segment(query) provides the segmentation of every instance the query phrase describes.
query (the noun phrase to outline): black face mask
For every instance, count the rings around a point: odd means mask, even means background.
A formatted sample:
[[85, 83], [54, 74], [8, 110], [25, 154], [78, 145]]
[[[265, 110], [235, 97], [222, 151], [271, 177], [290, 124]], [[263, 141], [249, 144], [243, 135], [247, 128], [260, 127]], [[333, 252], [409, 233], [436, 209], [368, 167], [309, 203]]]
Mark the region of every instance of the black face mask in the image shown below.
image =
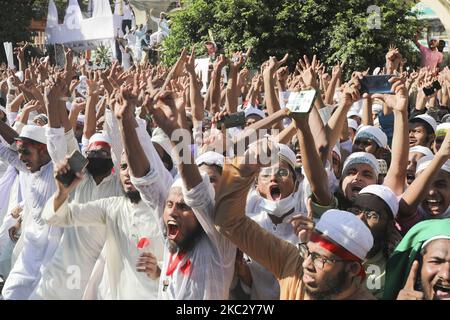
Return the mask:
[[112, 169], [114, 165], [111, 158], [90, 158], [88, 157], [89, 162], [86, 169], [93, 176], [103, 176], [111, 172]]

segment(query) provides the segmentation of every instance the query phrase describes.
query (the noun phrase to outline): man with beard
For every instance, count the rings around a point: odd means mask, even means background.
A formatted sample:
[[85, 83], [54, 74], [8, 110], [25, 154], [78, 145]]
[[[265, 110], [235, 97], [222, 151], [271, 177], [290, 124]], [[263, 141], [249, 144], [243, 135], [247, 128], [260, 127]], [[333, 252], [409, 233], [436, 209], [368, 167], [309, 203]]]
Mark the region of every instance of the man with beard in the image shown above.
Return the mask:
[[362, 221], [349, 212], [334, 210], [329, 210], [322, 215], [308, 243], [302, 243], [297, 247], [265, 231], [248, 217], [245, 216], [245, 209], [246, 195], [259, 169], [260, 165], [249, 165], [238, 158], [231, 164], [225, 166], [216, 205], [216, 226], [220, 232], [234, 243], [245, 253], [273, 273], [280, 283], [280, 299], [298, 300], [317, 299], [375, 299], [361, 284], [364, 277], [364, 270], [361, 263], [372, 246], [373, 239], [369, 229]]
[[[163, 229], [166, 235], [166, 247], [159, 291], [159, 299], [192, 300], [228, 299], [230, 286], [233, 276], [236, 251], [236, 247], [216, 230], [214, 226], [214, 189], [207, 174], [202, 175], [194, 161], [192, 153], [188, 152], [183, 153], [183, 159], [178, 159], [178, 170], [181, 177], [174, 182], [167, 196], [163, 198], [155, 192], [155, 184], [144, 185], [141, 180], [146, 177], [155, 175], [154, 161], [130, 161], [132, 181], [150, 207], [158, 209], [153, 211], [155, 218], [164, 222]], [[172, 137], [174, 132], [179, 128], [177, 121], [178, 114], [171, 92], [163, 91], [156, 100], [156, 106], [149, 102], [148, 106], [155, 121], [168, 137]], [[127, 154], [135, 153], [142, 148], [139, 141], [131, 136], [129, 140], [125, 139], [125, 147]], [[189, 150], [190, 138], [183, 137], [179, 147], [183, 150]], [[171, 141], [174, 147], [175, 142]]]
[[450, 300], [450, 218], [439, 220], [430, 220], [421, 222], [416, 225], [407, 233], [394, 252], [387, 263], [386, 278], [385, 299], [412, 300]]
[[[147, 206], [141, 199], [139, 193], [131, 182], [128, 167], [130, 160], [140, 163], [148, 162], [146, 153], [141, 149], [133, 149], [133, 160], [123, 154], [120, 164], [120, 181], [124, 192], [124, 196], [111, 197], [81, 204], [75, 203], [68, 203], [68, 196], [83, 179], [81, 174], [77, 174], [77, 178], [67, 187], [57, 181], [57, 191], [52, 199], [48, 201], [44, 218], [49, 224], [66, 227], [77, 226], [106, 226], [105, 258], [106, 262], [99, 286], [97, 299], [156, 299], [157, 295], [159, 272], [158, 261], [162, 261], [162, 236], [151, 212], [154, 208]], [[150, 184], [155, 187], [152, 191], [156, 197], [166, 198], [167, 183], [171, 183], [171, 176], [164, 167], [151, 143], [146, 146], [154, 168], [151, 175], [142, 178], [140, 182], [144, 185]], [[132, 102], [126, 94], [121, 94], [115, 108], [121, 131], [123, 137], [132, 134], [138, 140], [136, 130], [138, 126], [133, 112], [129, 106]], [[62, 174], [71, 169], [66, 161], [58, 167], [56, 174]], [[141, 252], [137, 249], [144, 241], [149, 245], [145, 252]]]
[[407, 188], [400, 201], [399, 213], [396, 219], [400, 228], [400, 232], [404, 234], [413, 226], [417, 223], [423, 220], [449, 218], [450, 214], [450, 163], [449, 159], [450, 155], [450, 135], [448, 132], [440, 149], [434, 156], [424, 156], [417, 162], [416, 177], [412, 184]]

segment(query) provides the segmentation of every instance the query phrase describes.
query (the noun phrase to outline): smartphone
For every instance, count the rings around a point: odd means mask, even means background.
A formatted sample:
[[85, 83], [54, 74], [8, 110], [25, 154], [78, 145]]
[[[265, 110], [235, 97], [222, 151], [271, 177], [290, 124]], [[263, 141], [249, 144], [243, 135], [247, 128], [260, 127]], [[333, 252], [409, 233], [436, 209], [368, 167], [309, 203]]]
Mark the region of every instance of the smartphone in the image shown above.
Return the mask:
[[392, 84], [388, 82], [393, 75], [378, 75], [376, 76], [364, 76], [361, 80], [361, 87], [360, 94], [365, 93], [372, 94], [376, 93], [383, 94], [390, 94], [394, 93], [391, 90]]
[[224, 124], [226, 129], [235, 127], [244, 126], [245, 124], [245, 112], [237, 112], [226, 116], [221, 120], [217, 123], [217, 127], [220, 131], [220, 129], [223, 123]]
[[292, 92], [289, 97], [288, 102], [285, 106], [293, 113], [309, 113], [313, 107], [316, 96], [316, 90], [313, 89], [309, 90], [305, 90], [298, 92]]
[[69, 165], [71, 170], [64, 174], [58, 175], [55, 177], [66, 187], [68, 187], [73, 181], [76, 177], [75, 173], [81, 172], [88, 164], [88, 159], [81, 154], [78, 150], [75, 150], [70, 156], [68, 160]]
[[432, 86], [430, 87], [424, 87], [423, 90], [425, 95], [428, 96], [432, 95], [437, 91], [441, 90], [442, 88], [438, 80], [435, 80], [432, 84]]

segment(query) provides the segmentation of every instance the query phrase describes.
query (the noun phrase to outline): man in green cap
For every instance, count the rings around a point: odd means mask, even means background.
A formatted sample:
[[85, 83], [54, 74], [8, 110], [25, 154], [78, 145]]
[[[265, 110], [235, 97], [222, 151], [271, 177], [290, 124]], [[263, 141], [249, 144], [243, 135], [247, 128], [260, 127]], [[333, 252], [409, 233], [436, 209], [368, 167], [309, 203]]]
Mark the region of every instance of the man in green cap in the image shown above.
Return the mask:
[[427, 220], [417, 224], [409, 230], [388, 261], [386, 269], [386, 278], [384, 296], [385, 299], [414, 300], [450, 300], [450, 218], [445, 219], [431, 220]]

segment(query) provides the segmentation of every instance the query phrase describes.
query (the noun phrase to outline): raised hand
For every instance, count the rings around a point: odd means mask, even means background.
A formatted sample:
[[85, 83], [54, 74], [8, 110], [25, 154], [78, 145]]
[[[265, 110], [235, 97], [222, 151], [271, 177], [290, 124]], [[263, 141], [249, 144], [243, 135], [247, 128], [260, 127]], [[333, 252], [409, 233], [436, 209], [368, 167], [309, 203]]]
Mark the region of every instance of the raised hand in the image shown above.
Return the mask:
[[76, 187], [81, 181], [83, 177], [83, 173], [79, 172], [75, 173], [75, 179], [67, 186], [66, 186], [58, 179], [55, 177], [69, 173], [71, 169], [69, 163], [69, 156], [66, 156], [64, 160], [56, 166], [54, 173], [54, 175], [57, 187], [57, 191], [58, 195], [55, 197], [67, 197]]
[[296, 234], [299, 239], [300, 243], [305, 243], [309, 241], [312, 232], [313, 232], [315, 225], [313, 218], [312, 202], [311, 198], [308, 198], [307, 207], [307, 216], [301, 215], [297, 215], [292, 217], [290, 222], [294, 229], [294, 233]]
[[120, 120], [128, 116], [134, 117], [134, 108], [136, 105], [137, 100], [137, 96], [133, 92], [133, 87], [129, 85], [127, 86], [122, 86], [120, 89], [120, 93], [115, 106], [114, 111], [116, 118]]
[[415, 290], [414, 287], [418, 273], [419, 269], [419, 265], [418, 261], [414, 261], [411, 267], [411, 269], [404, 287], [399, 293], [397, 297], [397, 300], [423, 300], [424, 296], [423, 292]]
[[376, 99], [377, 98], [383, 101], [391, 108], [398, 111], [403, 111], [401, 112], [407, 111], [408, 101], [408, 93], [405, 85], [406, 79], [405, 77], [392, 77], [389, 81], [392, 85], [391, 89], [394, 95], [384, 94], [372, 94], [372, 98]]
[[302, 77], [303, 81], [307, 87], [312, 87], [310, 88], [318, 89], [319, 85], [317, 81], [317, 75], [316, 71], [317, 63], [317, 58], [315, 54], [312, 59], [311, 63], [306, 55], [304, 55], [303, 60], [303, 62], [300, 58], [299, 63], [303, 71], [302, 73]]
[[268, 61], [267, 68], [265, 68], [264, 73], [264, 75], [268, 73], [267, 72], [269, 72], [269, 74], [273, 76], [274, 74], [280, 67], [281, 66], [287, 62], [289, 55], [287, 52], [284, 57], [280, 60], [278, 61], [276, 57], [275, 56], [271, 56]]

